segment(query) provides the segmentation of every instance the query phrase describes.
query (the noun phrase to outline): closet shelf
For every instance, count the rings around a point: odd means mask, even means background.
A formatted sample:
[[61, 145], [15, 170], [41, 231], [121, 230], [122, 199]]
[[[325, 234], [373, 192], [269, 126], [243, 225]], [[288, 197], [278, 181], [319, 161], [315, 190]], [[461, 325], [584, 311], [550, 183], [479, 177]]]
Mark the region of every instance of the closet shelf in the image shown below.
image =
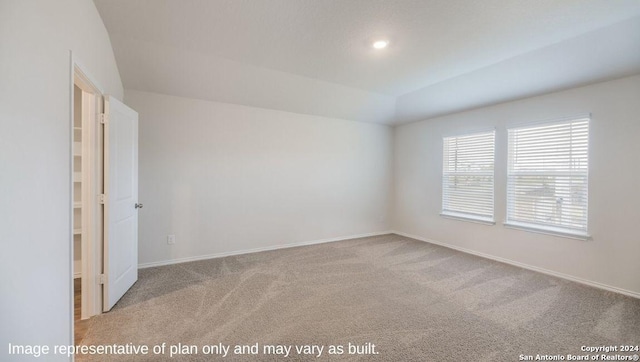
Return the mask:
[[74, 229], [73, 232], [74, 235], [80, 235], [82, 233], [82, 229], [78, 228], [79, 229]]
[[75, 210], [76, 209], [82, 208], [82, 203], [80, 202], [74, 202], [73, 206]]
[[82, 181], [82, 176], [81, 172], [74, 172], [73, 175], [73, 181], [76, 183], [78, 183]]
[[74, 156], [77, 157], [81, 157], [82, 153], [82, 146], [81, 142], [74, 142], [73, 151]]

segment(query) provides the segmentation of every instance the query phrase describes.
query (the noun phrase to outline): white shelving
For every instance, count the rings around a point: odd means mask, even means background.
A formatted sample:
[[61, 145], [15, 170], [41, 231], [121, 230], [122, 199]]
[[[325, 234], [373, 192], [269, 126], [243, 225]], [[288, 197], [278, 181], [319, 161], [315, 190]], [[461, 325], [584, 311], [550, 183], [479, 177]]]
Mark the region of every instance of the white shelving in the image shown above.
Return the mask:
[[82, 106], [82, 92], [78, 87], [74, 87], [74, 120], [72, 149], [73, 161], [73, 209], [73, 244], [74, 253], [73, 274], [75, 278], [81, 276], [81, 268], [82, 264], [81, 260], [83, 232], [83, 215], [82, 200], [83, 186], [82, 181], [83, 161], [82, 157], [83, 151], [83, 130], [82, 125], [83, 121]]
[[74, 142], [73, 151], [74, 158], [75, 157], [81, 157], [82, 153], [82, 144], [83, 143], [75, 141], [77, 142]]

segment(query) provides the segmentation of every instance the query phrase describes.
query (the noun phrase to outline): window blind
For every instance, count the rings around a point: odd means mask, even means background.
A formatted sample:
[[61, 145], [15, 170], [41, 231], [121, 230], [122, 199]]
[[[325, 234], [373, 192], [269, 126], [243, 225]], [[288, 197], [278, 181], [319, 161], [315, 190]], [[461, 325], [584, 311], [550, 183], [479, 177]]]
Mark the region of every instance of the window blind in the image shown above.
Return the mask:
[[495, 142], [495, 130], [486, 132], [443, 138], [443, 172], [442, 215], [465, 218], [482, 221], [493, 222], [494, 216], [494, 164]]
[[588, 176], [588, 152], [589, 118], [582, 118], [548, 124], [510, 129], [508, 131], [507, 218], [507, 224], [570, 234], [587, 234]]

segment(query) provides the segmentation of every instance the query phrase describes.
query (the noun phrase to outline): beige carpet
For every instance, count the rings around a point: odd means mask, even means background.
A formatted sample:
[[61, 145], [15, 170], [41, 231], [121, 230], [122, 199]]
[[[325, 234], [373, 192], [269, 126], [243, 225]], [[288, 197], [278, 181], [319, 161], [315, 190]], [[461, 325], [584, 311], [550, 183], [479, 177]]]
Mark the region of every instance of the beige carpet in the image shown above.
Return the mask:
[[[83, 344], [96, 345], [134, 343], [152, 346], [167, 343], [166, 355], [124, 356], [120, 358], [99, 356], [76, 358], [80, 360], [169, 360], [169, 345], [196, 345], [199, 354], [176, 356], [170, 360], [369, 360], [392, 361], [517, 361], [520, 355], [585, 355], [580, 346], [640, 344], [640, 300], [596, 289], [396, 235], [381, 236], [194, 262], [140, 270], [140, 279], [111, 312], [92, 319]], [[321, 356], [299, 355], [293, 346], [288, 357], [263, 354], [264, 345], [309, 345], [325, 345]], [[220, 343], [233, 347], [238, 344], [258, 345], [259, 355], [236, 355], [229, 351], [227, 357], [203, 354], [203, 347]], [[375, 344], [376, 354], [349, 355], [348, 343], [359, 345]], [[329, 354], [329, 345], [344, 345], [344, 355]]]

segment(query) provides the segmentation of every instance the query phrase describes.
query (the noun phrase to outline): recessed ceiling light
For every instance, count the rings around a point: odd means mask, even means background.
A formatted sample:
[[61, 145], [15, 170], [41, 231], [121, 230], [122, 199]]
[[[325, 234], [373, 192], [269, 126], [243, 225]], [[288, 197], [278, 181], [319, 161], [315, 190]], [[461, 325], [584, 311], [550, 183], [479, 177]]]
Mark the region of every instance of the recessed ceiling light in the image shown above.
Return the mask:
[[387, 47], [389, 43], [387, 40], [378, 40], [373, 43], [373, 47], [376, 49], [382, 49]]

